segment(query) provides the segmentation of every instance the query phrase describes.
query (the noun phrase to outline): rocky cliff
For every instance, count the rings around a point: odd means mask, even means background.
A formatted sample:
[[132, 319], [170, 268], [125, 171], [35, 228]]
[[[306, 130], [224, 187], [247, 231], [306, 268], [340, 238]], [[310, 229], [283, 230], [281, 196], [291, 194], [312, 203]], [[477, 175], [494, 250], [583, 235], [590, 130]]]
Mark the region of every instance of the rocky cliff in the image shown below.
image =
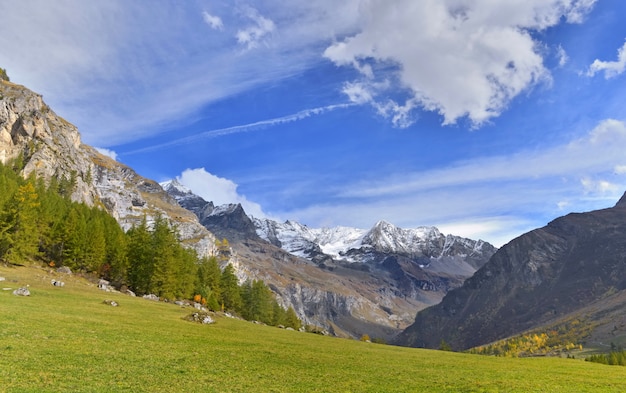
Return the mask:
[[585, 334], [577, 339], [588, 342], [605, 339], [605, 343], [626, 338], [626, 306], [618, 301], [626, 296], [626, 195], [612, 208], [584, 213], [570, 214], [552, 221], [545, 227], [534, 230], [515, 239], [496, 252], [491, 259], [459, 288], [448, 293], [441, 303], [418, 313], [415, 322], [397, 338], [396, 344], [437, 349], [443, 339], [455, 349], [461, 350], [485, 344], [533, 329], [557, 325], [571, 319], [586, 324]]
[[82, 144], [77, 128], [53, 112], [44, 102], [41, 96], [24, 87], [4, 80], [0, 80], [0, 162], [6, 163], [10, 160], [21, 158], [23, 162], [23, 175], [28, 176], [33, 173], [37, 176], [48, 180], [53, 177], [66, 179], [74, 184], [72, 195], [73, 200], [104, 207], [126, 229], [139, 222], [145, 214], [149, 220], [157, 214], [166, 216], [177, 225], [182, 238], [201, 254], [211, 254], [215, 246], [215, 237], [199, 223], [193, 213], [181, 208], [156, 182], [140, 176], [130, 168], [99, 153], [92, 147]]

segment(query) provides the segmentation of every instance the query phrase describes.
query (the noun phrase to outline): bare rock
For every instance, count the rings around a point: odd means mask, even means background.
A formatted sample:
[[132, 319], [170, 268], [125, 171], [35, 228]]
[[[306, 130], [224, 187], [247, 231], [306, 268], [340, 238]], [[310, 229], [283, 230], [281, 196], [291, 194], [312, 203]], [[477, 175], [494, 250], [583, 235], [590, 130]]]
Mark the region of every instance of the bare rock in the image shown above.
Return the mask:
[[189, 320], [187, 321], [195, 322], [203, 324], [212, 324], [216, 322], [208, 312], [194, 312], [183, 319]]
[[66, 266], [62, 266], [56, 269], [58, 270], [55, 270], [59, 273], [68, 274], [72, 274], [72, 272], [70, 268]]
[[60, 281], [53, 279], [52, 278], [51, 283], [54, 286], [60, 287], [64, 287], [65, 283], [62, 281]]
[[13, 295], [20, 296], [30, 296], [30, 292], [28, 288], [26, 287], [21, 287], [13, 291]]

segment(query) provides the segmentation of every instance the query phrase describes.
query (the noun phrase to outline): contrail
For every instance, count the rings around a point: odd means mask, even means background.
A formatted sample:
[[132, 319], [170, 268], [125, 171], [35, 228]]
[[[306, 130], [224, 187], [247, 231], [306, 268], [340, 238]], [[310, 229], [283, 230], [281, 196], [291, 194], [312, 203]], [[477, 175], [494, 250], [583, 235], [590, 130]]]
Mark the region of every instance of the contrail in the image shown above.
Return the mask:
[[254, 131], [277, 125], [289, 123], [301, 120], [316, 115], [318, 115], [338, 109], [343, 109], [357, 105], [353, 103], [345, 103], [343, 104], [337, 104], [303, 110], [296, 113], [271, 119], [263, 120], [257, 122], [207, 131], [194, 135], [134, 150], [122, 153], [119, 155], [129, 155], [153, 151], [172, 146], [185, 144], [202, 139], [210, 139], [234, 134]]

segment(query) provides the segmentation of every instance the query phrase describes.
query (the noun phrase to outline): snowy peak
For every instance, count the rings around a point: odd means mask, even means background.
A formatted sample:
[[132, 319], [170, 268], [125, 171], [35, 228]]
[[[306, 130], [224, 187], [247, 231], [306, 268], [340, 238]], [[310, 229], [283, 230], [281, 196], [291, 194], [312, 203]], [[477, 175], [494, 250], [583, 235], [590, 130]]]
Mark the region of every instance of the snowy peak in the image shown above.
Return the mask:
[[478, 267], [486, 255], [491, 255], [496, 249], [487, 243], [450, 235], [444, 235], [435, 227], [424, 226], [411, 229], [403, 229], [383, 220], [379, 221], [369, 230], [341, 226], [330, 228], [311, 228], [298, 222], [290, 220], [281, 223], [268, 219], [260, 219], [247, 216], [241, 204], [228, 204], [216, 206], [198, 196], [174, 179], [160, 185], [183, 206], [197, 215], [201, 223], [218, 236], [230, 239], [258, 237], [294, 255], [319, 263], [330, 260], [353, 262], [362, 262], [378, 258], [374, 255], [393, 254], [400, 255], [414, 259], [454, 257], [468, 257], [470, 265]]
[[252, 218], [258, 236], [292, 254], [297, 256], [311, 259], [316, 255], [322, 253], [322, 251], [315, 241], [316, 237], [315, 233], [306, 226], [294, 221], [286, 221], [282, 223], [267, 219], [262, 219]]
[[267, 219], [259, 219], [253, 218], [253, 222], [256, 228], [257, 235], [263, 239], [295, 255], [313, 260], [322, 254], [335, 260], [343, 260], [351, 262], [360, 262], [371, 259], [371, 253], [404, 255], [413, 258], [438, 258], [450, 256], [480, 256], [495, 252], [495, 248], [487, 243], [450, 235], [445, 236], [435, 227], [420, 227], [413, 229], [403, 229], [385, 221], [379, 221], [368, 231], [356, 228], [344, 227], [324, 228], [314, 229], [293, 221], [288, 221], [280, 223]]
[[220, 205], [213, 208], [211, 210], [207, 215], [214, 216], [220, 216], [232, 214], [245, 214], [245, 213], [241, 204], [223, 204], [225, 205]]
[[160, 183], [161, 187], [167, 192], [171, 195], [179, 194], [180, 195], [185, 195], [192, 194], [192, 191], [183, 185], [175, 179], [174, 179]]
[[441, 249], [445, 238], [437, 228], [433, 227], [420, 227], [413, 229], [403, 229], [396, 226], [385, 221], [379, 221], [364, 237], [362, 241], [363, 245], [368, 245], [381, 252], [388, 253], [399, 253], [408, 255], [421, 254], [427, 254], [427, 256], [433, 256], [431, 251]]

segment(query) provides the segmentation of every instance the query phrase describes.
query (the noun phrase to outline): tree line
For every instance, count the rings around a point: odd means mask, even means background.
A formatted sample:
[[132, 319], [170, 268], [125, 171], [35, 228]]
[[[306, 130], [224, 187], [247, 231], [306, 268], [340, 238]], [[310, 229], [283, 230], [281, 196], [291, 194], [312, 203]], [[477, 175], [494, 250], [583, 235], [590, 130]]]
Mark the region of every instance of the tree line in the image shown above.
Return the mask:
[[615, 365], [626, 366], [626, 351], [621, 346], [617, 346], [615, 343], [611, 343], [611, 351], [607, 354], [596, 354], [585, 358], [586, 361], [598, 363], [608, 365]]
[[55, 267], [66, 266], [75, 271], [95, 274], [120, 288], [125, 286], [140, 295], [152, 293], [166, 299], [194, 299], [214, 311], [229, 311], [249, 320], [257, 320], [270, 325], [282, 325], [298, 329], [302, 325], [293, 309], [284, 310], [278, 303], [273, 293], [264, 282], [256, 280], [240, 284], [232, 265], [228, 264], [221, 270], [219, 262], [224, 262], [229, 246], [226, 239], [218, 243], [221, 253], [216, 256], [199, 258], [194, 250], [184, 247], [175, 228], [163, 216], [157, 216], [150, 224], [145, 217], [139, 224], [124, 232], [115, 219], [101, 208], [72, 201], [70, 197], [76, 184], [76, 173], [71, 173], [65, 177], [54, 177], [47, 183], [42, 179], [31, 176], [26, 179], [18, 175], [23, 168], [23, 157], [4, 165], [0, 164], [0, 261], [16, 265], [39, 262]]

